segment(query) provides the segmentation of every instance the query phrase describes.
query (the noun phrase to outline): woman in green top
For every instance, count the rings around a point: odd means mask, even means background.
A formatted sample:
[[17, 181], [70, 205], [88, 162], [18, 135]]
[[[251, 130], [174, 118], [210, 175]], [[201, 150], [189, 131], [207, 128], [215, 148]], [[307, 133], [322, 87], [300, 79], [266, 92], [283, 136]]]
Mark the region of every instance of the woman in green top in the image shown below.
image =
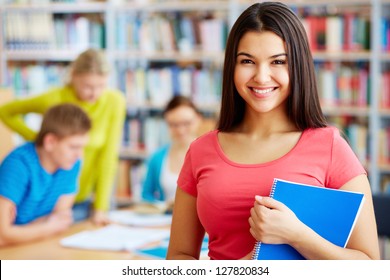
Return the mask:
[[[107, 211], [110, 205], [110, 199], [118, 162], [118, 149], [120, 145], [121, 137], [126, 111], [126, 106], [124, 95], [119, 91], [107, 88], [109, 70], [108, 64], [100, 50], [89, 49], [79, 55], [71, 65], [70, 80], [68, 84], [62, 87], [52, 89], [40, 95], [13, 101], [0, 107], [0, 119], [8, 126], [27, 140], [31, 141], [35, 139], [36, 133], [27, 126], [23, 120], [23, 116], [28, 113], [36, 113], [43, 114], [52, 106], [66, 102], [78, 105], [85, 110], [92, 121], [92, 128], [89, 135], [89, 141], [84, 151], [83, 164], [80, 176], [80, 188], [77, 195], [74, 210], [74, 217], [76, 221], [91, 217], [95, 224], [104, 224], [108, 223]], [[89, 207], [92, 201], [94, 207]], [[93, 208], [90, 214], [89, 208]]]

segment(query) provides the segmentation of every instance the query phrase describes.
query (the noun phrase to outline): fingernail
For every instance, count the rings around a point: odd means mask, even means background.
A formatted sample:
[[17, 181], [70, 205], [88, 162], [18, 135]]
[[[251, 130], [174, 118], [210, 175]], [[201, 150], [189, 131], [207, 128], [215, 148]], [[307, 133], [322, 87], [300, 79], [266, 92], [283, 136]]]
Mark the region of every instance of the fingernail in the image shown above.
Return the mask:
[[261, 201], [263, 197], [258, 195], [256, 195], [255, 198], [257, 201]]

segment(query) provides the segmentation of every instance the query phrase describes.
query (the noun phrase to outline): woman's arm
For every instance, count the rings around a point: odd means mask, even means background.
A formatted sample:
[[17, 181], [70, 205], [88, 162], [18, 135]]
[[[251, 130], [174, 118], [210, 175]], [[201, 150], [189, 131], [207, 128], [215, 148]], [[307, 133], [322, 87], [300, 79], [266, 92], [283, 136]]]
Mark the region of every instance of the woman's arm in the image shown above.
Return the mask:
[[185, 259], [192, 260], [199, 259], [202, 241], [204, 237], [205, 231], [198, 218], [196, 206], [196, 197], [192, 196], [184, 191], [178, 186], [176, 193], [171, 229], [171, 233], [167, 256], [167, 259]]
[[[22, 99], [18, 99], [10, 102], [0, 107], [0, 118], [6, 126], [19, 134], [24, 138], [29, 141], [33, 141], [35, 139], [37, 132], [34, 131], [27, 126], [23, 119], [23, 116], [29, 113], [36, 113], [43, 114], [47, 107], [47, 103], [49, 95], [44, 94], [28, 98]], [[49, 101], [53, 103], [53, 100]]]
[[141, 195], [142, 199], [147, 201], [154, 202], [157, 200], [162, 200], [162, 188], [160, 183], [162, 164], [167, 154], [168, 153], [162, 150], [158, 150], [150, 156], [150, 158], [147, 162], [147, 171], [142, 186], [142, 191]]
[[326, 240], [302, 223], [298, 219], [290, 209], [283, 204], [269, 197], [265, 197], [258, 199], [251, 211], [251, 217], [249, 220], [251, 227], [250, 232], [257, 240], [268, 243], [276, 244], [285, 243], [292, 246], [307, 259], [380, 259], [379, 250], [375, 218], [373, 210], [372, 200], [370, 186], [366, 175], [359, 175], [348, 182], [340, 189], [344, 190], [364, 193], [365, 200], [356, 224], [346, 248], [339, 247]]
[[121, 139], [126, 111], [125, 107], [126, 103], [122, 96], [115, 96], [118, 98], [111, 100], [107, 99], [107, 102], [112, 102], [108, 105], [112, 107], [111, 114], [104, 117], [110, 118], [110, 122], [109, 131], [101, 131], [105, 138], [106, 138], [105, 143], [99, 154], [99, 160], [96, 164], [96, 167], [93, 172], [97, 172], [98, 176], [96, 184], [96, 191], [95, 195], [93, 221], [98, 224], [104, 224], [108, 222], [107, 216], [105, 213], [109, 208], [109, 204], [119, 159], [118, 155], [120, 146], [122, 144]]

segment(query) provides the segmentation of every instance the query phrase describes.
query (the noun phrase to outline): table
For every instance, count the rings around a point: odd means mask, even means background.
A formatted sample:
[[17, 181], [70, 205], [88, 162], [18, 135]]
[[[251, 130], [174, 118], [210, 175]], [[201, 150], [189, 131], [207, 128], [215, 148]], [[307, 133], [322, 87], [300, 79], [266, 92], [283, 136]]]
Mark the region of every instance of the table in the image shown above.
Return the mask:
[[93, 225], [90, 221], [84, 221], [72, 225], [66, 232], [52, 237], [32, 242], [0, 248], [0, 259], [3, 260], [79, 260], [115, 260], [138, 259], [148, 259], [143, 256], [138, 256], [131, 252], [123, 251], [118, 252], [116, 251], [106, 251], [88, 250], [69, 248], [64, 247], [60, 245], [60, 240], [63, 238], [84, 230], [89, 230], [98, 229], [98, 227]]

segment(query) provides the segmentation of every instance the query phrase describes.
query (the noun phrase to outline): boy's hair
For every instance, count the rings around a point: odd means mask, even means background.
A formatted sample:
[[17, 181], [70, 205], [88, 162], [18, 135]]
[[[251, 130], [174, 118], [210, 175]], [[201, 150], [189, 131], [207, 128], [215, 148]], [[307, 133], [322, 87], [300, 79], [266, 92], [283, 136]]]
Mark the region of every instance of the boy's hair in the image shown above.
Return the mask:
[[71, 74], [74, 75], [91, 73], [96, 74], [103, 75], [107, 75], [110, 71], [109, 64], [102, 50], [94, 49], [88, 49], [80, 54], [71, 64]]
[[40, 130], [38, 134], [35, 142], [37, 146], [42, 146], [44, 138], [47, 134], [51, 133], [55, 135], [61, 139], [70, 136], [87, 133], [91, 127], [91, 121], [87, 114], [78, 106], [67, 103], [57, 105], [50, 108], [44, 115]]
[[220, 116], [218, 127], [219, 131], [230, 131], [240, 124], [243, 119], [245, 112], [245, 102], [238, 92], [234, 84], [234, 75], [238, 45], [242, 37], [248, 32], [261, 32], [268, 31], [272, 32], [278, 36], [285, 42], [287, 54], [289, 78], [290, 78], [290, 94], [287, 100], [287, 112], [290, 119], [294, 122], [298, 129], [303, 130], [307, 128], [315, 128], [327, 126], [326, 120], [322, 112], [320, 105], [315, 74], [314, 65], [305, 29], [297, 15], [284, 4], [277, 2], [265, 2], [254, 4], [246, 9], [239, 17], [234, 24], [231, 30], [227, 41], [225, 55], [223, 74], [222, 97]]

